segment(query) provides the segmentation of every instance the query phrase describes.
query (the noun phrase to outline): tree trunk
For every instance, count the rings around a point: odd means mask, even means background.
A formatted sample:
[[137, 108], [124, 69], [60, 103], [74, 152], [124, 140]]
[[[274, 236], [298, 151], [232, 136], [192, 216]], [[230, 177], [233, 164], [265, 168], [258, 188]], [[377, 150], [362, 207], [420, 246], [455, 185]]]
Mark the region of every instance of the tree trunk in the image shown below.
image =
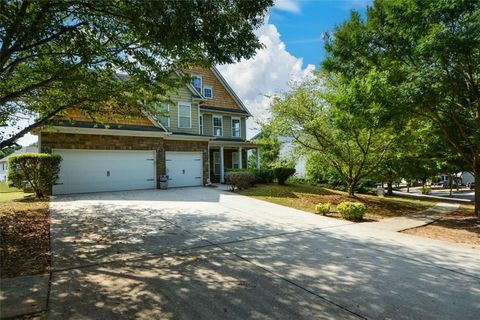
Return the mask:
[[454, 175], [449, 174], [448, 178], [449, 180], [449, 195], [452, 196], [453, 182], [452, 180], [453, 176]]
[[480, 154], [478, 154], [476, 158], [475, 160], [474, 158], [474, 177], [475, 185], [474, 189], [475, 195], [474, 194], [475, 204], [475, 213], [478, 219], [480, 219]]
[[410, 187], [410, 183], [408, 180], [407, 185], [407, 193], [409, 193]]
[[387, 181], [387, 195], [393, 195], [393, 182], [389, 181], [388, 183]]
[[352, 182], [351, 184], [348, 184], [348, 195], [349, 197], [353, 197], [355, 196], [354, 194], [354, 190], [355, 186]]

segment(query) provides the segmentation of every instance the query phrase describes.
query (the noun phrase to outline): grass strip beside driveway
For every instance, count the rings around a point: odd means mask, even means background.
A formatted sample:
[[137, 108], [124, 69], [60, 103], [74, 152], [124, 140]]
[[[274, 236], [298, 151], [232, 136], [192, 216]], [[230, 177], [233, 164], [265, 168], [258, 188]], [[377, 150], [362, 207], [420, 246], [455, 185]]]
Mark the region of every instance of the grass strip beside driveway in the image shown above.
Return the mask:
[[350, 198], [347, 193], [318, 186], [306, 184], [291, 184], [282, 186], [277, 184], [259, 184], [249, 189], [238, 191], [238, 193], [244, 195], [305, 211], [315, 213], [315, 204], [330, 202], [332, 206], [331, 212], [327, 216], [337, 217], [341, 216], [335, 212], [335, 206], [344, 201], [360, 201], [364, 203], [366, 207], [365, 220], [379, 220], [384, 218], [407, 215], [420, 212], [430, 208], [434, 206], [436, 202], [398, 197], [381, 197], [361, 194], [357, 194], [357, 199]]

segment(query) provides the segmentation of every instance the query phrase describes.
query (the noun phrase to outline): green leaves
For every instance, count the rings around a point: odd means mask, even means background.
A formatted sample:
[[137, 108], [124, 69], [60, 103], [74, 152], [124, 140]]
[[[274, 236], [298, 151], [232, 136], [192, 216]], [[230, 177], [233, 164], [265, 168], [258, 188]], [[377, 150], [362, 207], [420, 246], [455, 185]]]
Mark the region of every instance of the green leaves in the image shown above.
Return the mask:
[[[94, 110], [101, 113], [104, 104], [118, 104], [123, 112], [129, 108], [138, 113], [136, 102], [140, 93], [164, 97], [179, 86], [179, 82], [171, 79], [172, 71], [195, 66], [228, 63], [253, 56], [261, 46], [253, 31], [261, 25], [268, 6], [272, 4], [272, 0], [248, 1], [130, 1], [92, 0], [68, 2], [62, 1], [23, 1], [0, 1], [0, 115], [0, 126], [15, 125], [17, 121], [16, 114], [21, 113], [34, 117], [37, 124], [42, 124], [67, 106], [75, 106], [88, 112]], [[7, 141], [0, 142], [0, 147], [13, 143], [18, 135]], [[119, 74], [129, 74], [120, 81], [115, 75]], [[0, 131], [0, 139], [4, 140], [5, 136]]]

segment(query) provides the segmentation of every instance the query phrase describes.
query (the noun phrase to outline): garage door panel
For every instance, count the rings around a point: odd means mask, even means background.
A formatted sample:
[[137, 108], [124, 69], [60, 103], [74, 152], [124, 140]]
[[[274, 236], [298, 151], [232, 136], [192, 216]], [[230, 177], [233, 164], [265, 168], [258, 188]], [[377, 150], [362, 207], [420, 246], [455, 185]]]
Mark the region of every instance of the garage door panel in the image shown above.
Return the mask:
[[203, 154], [200, 152], [166, 152], [166, 171], [169, 178], [169, 186], [172, 187], [199, 186], [203, 185]]
[[109, 191], [144, 189], [155, 188], [155, 164], [153, 151], [116, 151], [98, 150], [94, 151], [84, 150], [54, 150], [53, 152], [61, 155], [62, 159], [58, 184], [53, 187], [53, 194], [60, 194]]

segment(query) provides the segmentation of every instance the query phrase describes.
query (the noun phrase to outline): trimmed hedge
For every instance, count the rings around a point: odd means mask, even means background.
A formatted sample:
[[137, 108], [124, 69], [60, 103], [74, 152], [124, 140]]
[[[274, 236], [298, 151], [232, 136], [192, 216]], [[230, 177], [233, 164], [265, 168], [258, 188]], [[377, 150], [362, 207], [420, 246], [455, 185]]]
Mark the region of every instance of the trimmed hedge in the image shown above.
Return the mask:
[[327, 202], [329, 203], [318, 203], [315, 207], [315, 213], [325, 215], [330, 212], [331, 204], [331, 203]]
[[231, 171], [225, 173], [225, 177], [226, 183], [230, 185], [233, 192], [234, 188], [238, 188], [239, 190], [246, 189], [250, 187], [255, 183], [256, 177], [252, 172], [248, 171]]
[[343, 218], [348, 219], [346, 220], [358, 221], [362, 220], [365, 213], [365, 206], [363, 203], [357, 202], [351, 202], [348, 201], [340, 203], [337, 207], [337, 211], [341, 214]]
[[278, 167], [273, 169], [273, 173], [275, 177], [280, 185], [284, 185], [286, 181], [286, 180], [295, 174], [295, 168], [287, 167]]
[[38, 198], [42, 198], [46, 195], [49, 194], [52, 186], [57, 181], [60, 168], [60, 163], [62, 159], [60, 155], [41, 153], [25, 153], [10, 156], [8, 159], [8, 164], [7, 179], [10, 186], [26, 190], [30, 189], [33, 190]]
[[260, 168], [262, 169], [250, 169], [250, 171], [254, 174], [256, 178], [255, 183], [261, 183], [263, 184], [272, 183], [275, 177], [272, 169]]

